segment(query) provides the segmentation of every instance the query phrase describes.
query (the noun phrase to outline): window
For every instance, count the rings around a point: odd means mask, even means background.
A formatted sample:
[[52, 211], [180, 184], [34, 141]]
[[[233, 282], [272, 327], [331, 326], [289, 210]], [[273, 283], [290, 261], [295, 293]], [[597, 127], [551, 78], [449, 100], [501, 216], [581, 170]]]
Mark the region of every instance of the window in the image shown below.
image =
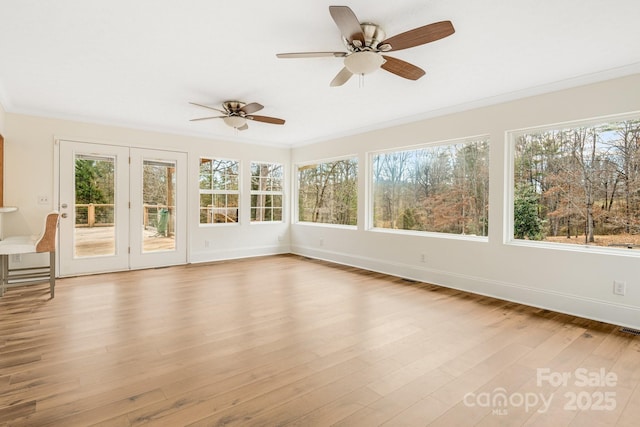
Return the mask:
[[263, 163], [251, 162], [251, 221], [260, 222], [278, 221], [281, 222], [283, 218], [283, 165], [274, 163]]
[[223, 223], [234, 223], [238, 222], [239, 197], [239, 161], [201, 158], [199, 179], [200, 183], [200, 224]]
[[372, 155], [372, 180], [373, 226], [377, 228], [410, 230], [468, 235], [488, 236], [489, 141], [485, 138], [476, 140], [428, 146], [412, 150], [388, 152]]
[[357, 182], [358, 164], [356, 157], [334, 161], [298, 166], [298, 221], [329, 224], [356, 225], [357, 221]]
[[569, 126], [516, 133], [513, 144], [513, 235], [515, 239], [611, 247], [633, 248], [640, 245], [640, 120], [636, 118], [626, 120], [608, 120], [593, 124]]

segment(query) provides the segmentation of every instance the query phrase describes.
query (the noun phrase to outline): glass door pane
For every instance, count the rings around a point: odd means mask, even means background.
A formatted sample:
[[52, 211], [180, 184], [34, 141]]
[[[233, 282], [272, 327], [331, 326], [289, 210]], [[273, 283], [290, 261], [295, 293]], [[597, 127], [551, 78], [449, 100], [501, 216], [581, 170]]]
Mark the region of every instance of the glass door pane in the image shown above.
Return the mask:
[[75, 258], [102, 256], [113, 256], [115, 252], [116, 225], [115, 220], [115, 156], [96, 156], [81, 154], [75, 154], [75, 205], [74, 254]]
[[144, 159], [143, 164], [142, 195], [143, 199], [142, 220], [142, 226], [143, 252], [172, 251], [176, 249], [176, 208], [175, 204], [176, 196], [176, 163], [172, 161], [165, 161]]

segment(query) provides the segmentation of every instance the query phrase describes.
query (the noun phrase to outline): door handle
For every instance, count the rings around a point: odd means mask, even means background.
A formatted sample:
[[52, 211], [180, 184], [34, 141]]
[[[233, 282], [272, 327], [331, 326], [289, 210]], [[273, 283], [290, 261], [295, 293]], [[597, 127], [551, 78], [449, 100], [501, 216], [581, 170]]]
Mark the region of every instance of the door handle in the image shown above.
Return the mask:
[[67, 213], [62, 213], [61, 216], [63, 218], [67, 218], [68, 217]]

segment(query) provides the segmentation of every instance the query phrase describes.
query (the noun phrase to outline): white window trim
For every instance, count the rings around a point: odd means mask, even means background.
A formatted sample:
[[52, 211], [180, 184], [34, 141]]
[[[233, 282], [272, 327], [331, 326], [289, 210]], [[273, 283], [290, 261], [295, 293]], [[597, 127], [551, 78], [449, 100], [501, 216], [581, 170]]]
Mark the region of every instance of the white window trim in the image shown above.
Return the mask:
[[515, 144], [518, 137], [533, 132], [541, 132], [572, 127], [587, 127], [613, 121], [635, 120], [640, 119], [640, 110], [631, 112], [593, 117], [586, 119], [560, 122], [538, 126], [509, 130], [505, 131], [505, 165], [504, 170], [505, 174], [503, 194], [505, 203], [503, 207], [503, 244], [515, 247], [522, 247], [557, 250], [586, 253], [640, 258], [640, 252], [622, 248], [616, 248], [600, 246], [525, 240], [514, 239], [514, 205], [515, 197], [514, 193], [515, 151]]
[[489, 134], [477, 134], [479, 135], [429, 142], [407, 146], [403, 146], [367, 152], [366, 211], [367, 209], [365, 230], [370, 232], [420, 236], [449, 239], [473, 241], [488, 242], [490, 237], [486, 236], [468, 235], [451, 233], [413, 230], [393, 229], [374, 226], [374, 199], [373, 194], [374, 188], [373, 165], [373, 158], [377, 155], [398, 152], [411, 151], [440, 146], [453, 145], [474, 142], [484, 139], [489, 140], [489, 152], [493, 146], [491, 142]]
[[[292, 193], [292, 201], [291, 206], [293, 206], [291, 223], [297, 225], [307, 225], [321, 227], [348, 229], [358, 229], [358, 224], [354, 225], [335, 224], [311, 222], [312, 221], [299, 221], [299, 168], [304, 166], [315, 165], [322, 163], [328, 163], [342, 160], [355, 159], [358, 165], [358, 181], [360, 180], [362, 169], [359, 156], [355, 153], [346, 155], [328, 158], [295, 163], [293, 167], [292, 180], [292, 187], [294, 190]], [[360, 195], [357, 191], [357, 196], [360, 197]]]
[[[239, 160], [227, 158], [219, 157], [199, 156], [199, 166], [202, 159], [206, 159], [212, 161], [216, 160], [221, 161], [225, 161], [236, 162], [238, 165], [238, 172], [237, 179], [238, 185], [238, 190], [204, 190], [200, 188], [200, 170], [198, 167], [198, 223], [199, 227], [213, 227], [236, 226], [240, 226], [242, 217], [241, 210], [242, 203], [241, 196], [242, 180], [243, 162]], [[238, 201], [238, 217], [236, 222], [214, 223], [200, 223], [200, 209], [203, 208], [199, 205], [201, 201], [200, 197], [202, 194], [219, 195], [237, 195]]]
[[[285, 166], [283, 163], [271, 161], [251, 161], [249, 169], [250, 184], [254, 176], [252, 174], [252, 166], [255, 164], [262, 164], [279, 165], [282, 169], [282, 176], [280, 185], [281, 189], [280, 191], [261, 190], [250, 190], [249, 211], [254, 208], [251, 204], [251, 196], [256, 195], [277, 195], [281, 196], [282, 204], [281, 208], [282, 214], [281, 220], [271, 220], [259, 221], [249, 220], [249, 224], [281, 224], [285, 222], [285, 214], [286, 196], [285, 192], [286, 174]], [[252, 218], [250, 214], [248, 218]]]

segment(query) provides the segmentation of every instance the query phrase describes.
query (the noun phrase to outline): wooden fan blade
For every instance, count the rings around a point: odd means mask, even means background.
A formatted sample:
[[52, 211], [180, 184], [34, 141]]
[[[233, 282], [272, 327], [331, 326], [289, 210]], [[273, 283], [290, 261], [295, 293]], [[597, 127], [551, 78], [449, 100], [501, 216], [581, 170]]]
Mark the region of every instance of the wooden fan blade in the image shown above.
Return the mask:
[[341, 71], [337, 74], [331, 82], [329, 86], [334, 87], [340, 86], [344, 84], [350, 79], [353, 74], [345, 67], [343, 67]]
[[223, 118], [228, 116], [213, 116], [211, 117], [206, 117], [202, 118], [190, 119], [190, 121], [195, 121], [206, 120], [218, 118]]
[[249, 115], [251, 116], [246, 116], [246, 118], [252, 120], [266, 123], [282, 125], [285, 123], [285, 120], [277, 118], [265, 116], [255, 115]]
[[279, 58], [306, 58], [327, 57], [343, 57], [347, 56], [347, 52], [299, 52], [297, 53], [280, 53], [275, 55]]
[[417, 80], [425, 74], [424, 70], [414, 65], [399, 59], [383, 55], [386, 62], [382, 64], [381, 68], [385, 69], [385, 70], [404, 78], [412, 80]]
[[362, 46], [364, 43], [364, 35], [359, 21], [354, 12], [348, 6], [330, 6], [329, 10], [332, 17], [342, 34], [349, 42], [353, 42], [353, 40], [359, 40]]
[[389, 44], [391, 46], [391, 50], [395, 51], [413, 47], [438, 40], [453, 34], [455, 31], [451, 21], [442, 21], [423, 26], [397, 35], [382, 41], [379, 45]]
[[217, 111], [222, 113], [226, 113], [226, 111], [221, 110], [217, 108], [212, 107], [205, 105], [192, 102], [189, 102], [190, 104], [201, 107]]
[[241, 108], [239, 109], [242, 111], [246, 114], [250, 114], [254, 112], [256, 112], [264, 108], [261, 104], [254, 102], [248, 104]]
[[237, 130], [242, 131], [243, 131], [248, 129], [248, 125], [245, 123], [243, 126], [236, 128]]

